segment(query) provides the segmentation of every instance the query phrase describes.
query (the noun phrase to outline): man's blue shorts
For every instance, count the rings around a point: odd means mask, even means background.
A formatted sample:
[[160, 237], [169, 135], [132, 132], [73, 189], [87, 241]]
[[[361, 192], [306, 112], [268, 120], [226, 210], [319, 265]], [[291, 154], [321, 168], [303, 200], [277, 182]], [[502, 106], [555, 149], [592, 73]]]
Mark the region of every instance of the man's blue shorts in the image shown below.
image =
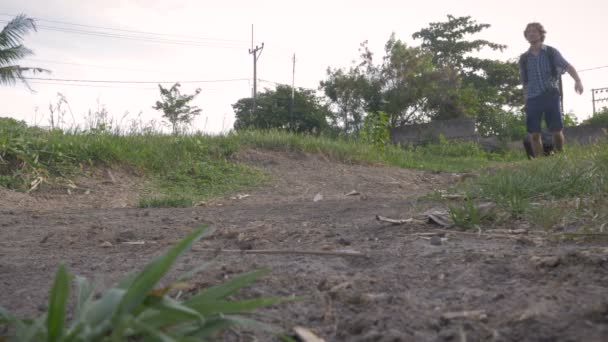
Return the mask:
[[554, 132], [563, 129], [563, 119], [560, 107], [560, 94], [557, 92], [549, 92], [527, 100], [526, 105], [526, 122], [528, 133], [541, 133], [541, 121], [544, 114], [546, 124], [550, 131]]

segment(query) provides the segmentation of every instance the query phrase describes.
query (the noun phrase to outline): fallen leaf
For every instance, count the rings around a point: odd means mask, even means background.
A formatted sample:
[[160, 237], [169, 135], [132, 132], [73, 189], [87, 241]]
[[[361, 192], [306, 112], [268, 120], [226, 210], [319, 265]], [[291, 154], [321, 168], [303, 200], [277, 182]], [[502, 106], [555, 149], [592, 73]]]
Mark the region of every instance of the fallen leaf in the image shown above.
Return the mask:
[[297, 326], [293, 328], [293, 329], [297, 338], [303, 342], [325, 342], [325, 340], [320, 338], [309, 330], [309, 329], [302, 327]]
[[147, 242], [143, 241], [124, 241], [126, 242], [122, 242], [122, 244], [131, 245], [143, 245]]

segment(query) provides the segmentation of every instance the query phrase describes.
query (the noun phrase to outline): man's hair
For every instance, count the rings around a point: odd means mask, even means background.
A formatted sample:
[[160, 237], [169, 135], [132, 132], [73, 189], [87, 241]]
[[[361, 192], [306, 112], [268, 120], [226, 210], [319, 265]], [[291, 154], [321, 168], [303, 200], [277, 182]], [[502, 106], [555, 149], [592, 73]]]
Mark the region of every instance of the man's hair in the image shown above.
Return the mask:
[[529, 23], [524, 31], [524, 36], [527, 40], [527, 34], [528, 30], [533, 28], [536, 29], [540, 32], [541, 36], [541, 42], [544, 42], [545, 39], [546, 31], [542, 25], [543, 24], [541, 24], [537, 22], [532, 22], [534, 23]]

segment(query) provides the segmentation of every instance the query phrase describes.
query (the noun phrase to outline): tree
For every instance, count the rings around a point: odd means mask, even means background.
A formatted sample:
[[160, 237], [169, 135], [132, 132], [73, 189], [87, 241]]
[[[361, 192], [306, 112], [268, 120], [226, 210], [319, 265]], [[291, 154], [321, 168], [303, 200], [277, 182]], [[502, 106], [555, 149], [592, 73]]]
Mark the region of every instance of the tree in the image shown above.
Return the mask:
[[358, 68], [351, 68], [347, 71], [340, 69], [327, 68], [327, 80], [320, 82], [320, 88], [333, 106], [334, 110], [337, 114], [332, 116], [332, 122], [335, 127], [342, 126], [345, 133], [359, 132], [365, 112], [365, 94], [370, 85], [365, 77]]
[[374, 64], [373, 55], [367, 46], [367, 41], [361, 44], [361, 60], [359, 65], [352, 67], [347, 71], [343, 69], [328, 70], [328, 79], [321, 82], [321, 88], [329, 99], [337, 108], [347, 133], [358, 133], [366, 114], [384, 112], [389, 116], [389, 126], [394, 127], [409, 123], [425, 120], [426, 112], [427, 96], [429, 92], [433, 88], [432, 79], [436, 69], [433, 65], [429, 54], [419, 48], [409, 47], [404, 43], [396, 38], [394, 32], [385, 45], [385, 55], [382, 60], [381, 64]]
[[169, 121], [172, 125], [172, 130], [174, 135], [179, 134], [179, 125], [189, 125], [193, 119], [203, 111], [201, 109], [195, 106], [190, 106], [189, 104], [201, 91], [200, 87], [196, 89], [194, 94], [190, 95], [182, 95], [179, 89], [180, 85], [179, 83], [175, 83], [170, 89], [163, 88], [159, 83], [159, 86], [161, 97], [161, 101], [157, 101], [155, 106], [152, 108], [163, 111], [163, 117]]
[[449, 21], [430, 23], [428, 27], [413, 34], [413, 39], [422, 39], [421, 47], [431, 52], [433, 56], [433, 62], [437, 65], [443, 66], [448, 65], [452, 66], [464, 72], [474, 72], [480, 68], [474, 65], [482, 59], [469, 56], [466, 54], [486, 48], [503, 51], [507, 45], [496, 44], [485, 40], [469, 40], [463, 39], [468, 35], [476, 34], [489, 27], [489, 24], [479, 24], [468, 16], [457, 18], [451, 15], [447, 15]]
[[235, 112], [236, 120], [234, 127], [237, 130], [248, 129], [282, 129], [294, 132], [319, 132], [328, 128], [327, 118], [331, 116], [331, 112], [326, 106], [321, 103], [321, 99], [317, 96], [313, 90], [299, 88], [294, 90], [294, 94], [293, 109], [291, 100], [292, 90], [291, 86], [279, 85], [274, 90], [270, 89], [266, 89], [257, 96], [256, 101], [256, 108], [252, 112], [253, 98], [242, 98], [232, 105]]
[[33, 54], [32, 50], [25, 47], [22, 43], [23, 37], [32, 30], [36, 31], [35, 21], [31, 18], [29, 18], [24, 15], [19, 15], [10, 21], [0, 32], [0, 84], [14, 85], [18, 79], [21, 81], [31, 90], [23, 74], [29, 72], [34, 74], [49, 71], [45, 69], [34, 67], [23, 67], [15, 63], [25, 57]]
[[[458, 85], [451, 88], [451, 101], [456, 101], [465, 107], [465, 114], [477, 116], [478, 127], [481, 134], [503, 134], [505, 125], [499, 124], [512, 121], [502, 116], [517, 115], [521, 110], [521, 95], [518, 66], [515, 61], [505, 62], [471, 56], [471, 53], [487, 49], [503, 51], [507, 46], [480, 39], [471, 40], [467, 38], [489, 28], [490, 24], [479, 24], [469, 16], [459, 17], [448, 15], [448, 21], [432, 23], [427, 27], [413, 34], [413, 38], [422, 40], [421, 47], [433, 55], [433, 61], [439, 68], [449, 68], [455, 70], [460, 81], [453, 84]], [[446, 104], [439, 100], [436, 104], [440, 108]]]
[[431, 56], [420, 48], [409, 47], [400, 40], [396, 39], [393, 32], [385, 45], [385, 53], [382, 64], [378, 67], [379, 71], [377, 80], [381, 94], [381, 110], [389, 114], [391, 127], [395, 127], [425, 120], [426, 113], [425, 108], [428, 102], [428, 95], [434, 84], [432, 77], [435, 72]]

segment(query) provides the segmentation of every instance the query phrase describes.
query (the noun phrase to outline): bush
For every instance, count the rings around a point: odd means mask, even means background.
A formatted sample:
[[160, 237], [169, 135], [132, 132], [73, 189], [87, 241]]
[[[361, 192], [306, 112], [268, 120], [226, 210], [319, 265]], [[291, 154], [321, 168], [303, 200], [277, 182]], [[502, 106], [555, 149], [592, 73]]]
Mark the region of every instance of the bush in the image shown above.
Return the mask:
[[365, 118], [361, 134], [363, 141], [378, 148], [379, 150], [384, 151], [386, 145], [390, 143], [389, 119], [389, 115], [383, 112], [374, 112], [376, 113], [371, 113]]
[[583, 124], [588, 125], [603, 127], [608, 127], [608, 106], [607, 108], [603, 108], [601, 111], [596, 113], [591, 117], [584, 121], [583, 120]]

